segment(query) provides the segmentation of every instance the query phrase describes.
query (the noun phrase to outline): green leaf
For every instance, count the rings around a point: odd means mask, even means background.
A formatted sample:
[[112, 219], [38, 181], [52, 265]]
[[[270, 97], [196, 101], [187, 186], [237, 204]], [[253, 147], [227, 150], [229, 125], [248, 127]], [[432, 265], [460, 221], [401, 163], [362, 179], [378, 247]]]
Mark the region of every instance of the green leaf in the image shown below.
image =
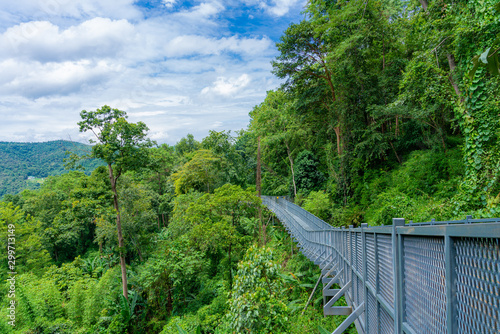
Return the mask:
[[499, 62], [498, 55], [494, 55], [490, 57], [488, 64], [488, 69], [490, 73], [494, 76], [498, 75], [500, 74], [499, 71], [500, 64]]
[[320, 333], [321, 334], [332, 334], [321, 326], [319, 325], [318, 325], [318, 329]]
[[185, 331], [181, 326], [180, 328], [179, 324], [176, 324], [176, 326], [178, 330], [179, 334], [188, 334], [187, 331]]
[[488, 64], [488, 55], [491, 48], [491, 47], [487, 49], [486, 50], [486, 51], [481, 54], [479, 58], [482, 62], [482, 63], [487, 64]]
[[479, 66], [479, 56], [475, 56], [472, 60], [472, 61], [474, 64], [473, 68], [472, 69], [469, 73], [470, 80], [471, 79], [473, 79], [477, 70]]
[[122, 295], [120, 295], [120, 303], [121, 313], [123, 318], [125, 322], [128, 322], [130, 319], [130, 311], [128, 302], [126, 298]]

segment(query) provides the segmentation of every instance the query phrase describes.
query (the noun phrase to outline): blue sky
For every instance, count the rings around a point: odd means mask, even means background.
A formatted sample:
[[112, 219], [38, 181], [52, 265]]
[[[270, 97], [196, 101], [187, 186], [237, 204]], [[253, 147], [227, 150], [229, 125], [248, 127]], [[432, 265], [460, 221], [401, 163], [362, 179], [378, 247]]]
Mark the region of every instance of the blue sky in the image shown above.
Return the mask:
[[86, 142], [90, 135], [78, 133], [77, 124], [81, 109], [94, 110], [105, 104], [127, 111], [131, 122], [144, 121], [150, 129], [150, 137], [161, 143], [174, 144], [188, 133], [194, 134], [199, 141], [211, 130], [240, 130], [248, 125], [248, 114], [254, 106], [262, 102], [266, 92], [279, 86], [279, 80], [272, 75], [270, 62], [277, 54], [275, 44], [288, 25], [303, 18], [301, 12], [305, 3], [301, 0], [222, 0], [192, 1], [165, 0], [17, 0], [0, 3], [0, 106], [1, 127], [0, 141], [44, 141], [61, 139]]

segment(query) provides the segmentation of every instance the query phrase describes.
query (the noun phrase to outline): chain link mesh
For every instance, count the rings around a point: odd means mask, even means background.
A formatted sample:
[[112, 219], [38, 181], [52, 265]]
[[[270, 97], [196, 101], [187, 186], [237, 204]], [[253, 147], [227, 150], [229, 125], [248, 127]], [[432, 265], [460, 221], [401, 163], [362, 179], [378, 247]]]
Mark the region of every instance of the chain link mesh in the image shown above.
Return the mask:
[[456, 255], [455, 259], [457, 277], [458, 325], [460, 332], [465, 333], [500, 333], [500, 266], [499, 243], [499, 239], [473, 238], [458, 238], [455, 242]]
[[404, 305], [406, 317], [406, 321], [411, 328], [419, 333], [447, 333], [446, 322], [446, 306], [444, 244], [443, 238], [435, 237], [422, 237], [404, 236]]

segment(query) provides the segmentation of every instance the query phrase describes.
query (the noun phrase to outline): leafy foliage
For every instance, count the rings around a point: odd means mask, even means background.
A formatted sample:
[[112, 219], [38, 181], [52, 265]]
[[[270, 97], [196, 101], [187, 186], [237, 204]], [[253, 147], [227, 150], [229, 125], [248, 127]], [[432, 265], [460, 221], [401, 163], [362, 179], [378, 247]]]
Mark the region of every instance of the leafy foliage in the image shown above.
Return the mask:
[[231, 329], [237, 333], [245, 331], [251, 333], [274, 332], [286, 332], [287, 322], [287, 307], [280, 298], [279, 292], [282, 284], [278, 272], [278, 266], [274, 261], [271, 249], [260, 249], [256, 247], [250, 247], [245, 256], [238, 266], [238, 271], [235, 277], [235, 283], [232, 295], [229, 301], [230, 305], [230, 311], [228, 314]]

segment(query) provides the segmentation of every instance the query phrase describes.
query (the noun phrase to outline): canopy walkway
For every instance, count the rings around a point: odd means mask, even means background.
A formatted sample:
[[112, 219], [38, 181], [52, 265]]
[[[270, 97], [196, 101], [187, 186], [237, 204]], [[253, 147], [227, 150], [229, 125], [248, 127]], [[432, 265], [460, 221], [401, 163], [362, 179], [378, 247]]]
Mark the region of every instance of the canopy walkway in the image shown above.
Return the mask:
[[[436, 221], [406, 224], [403, 218], [393, 218], [392, 225], [372, 227], [365, 224], [358, 228], [335, 228], [282, 197], [262, 196], [263, 204], [277, 216], [305, 256], [321, 268], [325, 315], [346, 315], [347, 319], [331, 334], [340, 334], [354, 322], [358, 333], [406, 333], [410, 334], [423, 333], [500, 333], [500, 219], [473, 219], [469, 215], [465, 220], [442, 222]], [[348, 306], [336, 306], [341, 295], [345, 297]]]

